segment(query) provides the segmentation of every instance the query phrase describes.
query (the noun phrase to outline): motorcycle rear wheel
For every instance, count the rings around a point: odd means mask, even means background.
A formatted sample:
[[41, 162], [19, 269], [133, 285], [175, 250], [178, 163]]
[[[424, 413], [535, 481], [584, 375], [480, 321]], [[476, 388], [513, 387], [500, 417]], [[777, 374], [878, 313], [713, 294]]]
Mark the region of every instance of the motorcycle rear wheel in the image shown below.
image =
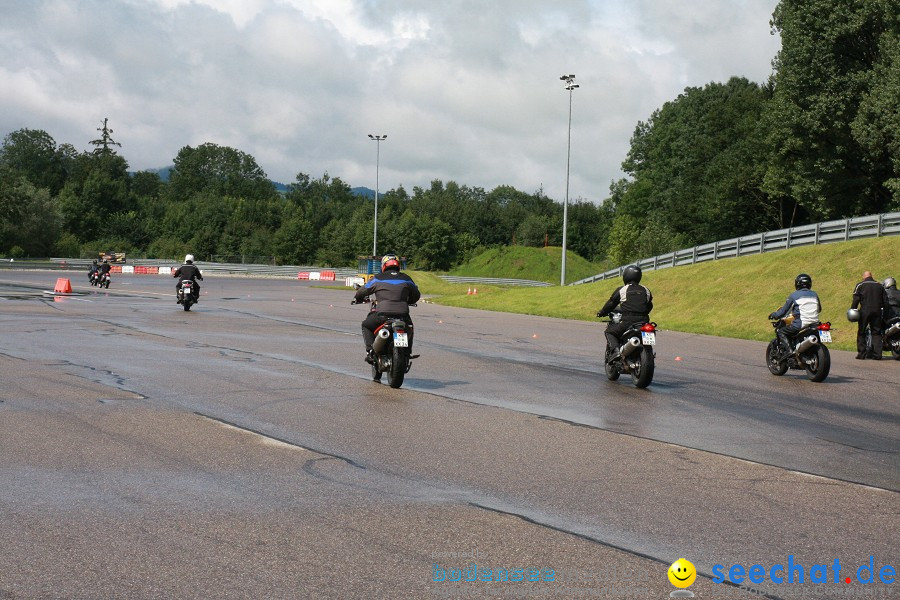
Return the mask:
[[380, 383], [382, 378], [382, 373], [379, 369], [378, 362], [378, 358], [376, 355], [375, 362], [371, 365], [372, 375], [372, 381]]
[[388, 374], [388, 382], [391, 388], [400, 388], [403, 382], [405, 374], [407, 370], [408, 354], [405, 348], [394, 346], [390, 371]]
[[653, 353], [651, 348], [647, 347], [643, 347], [640, 351], [639, 365], [631, 370], [632, 381], [636, 388], [642, 389], [647, 387], [652, 381], [655, 368]]
[[605, 373], [609, 381], [615, 381], [620, 377], [620, 372], [615, 365], [610, 362], [609, 359], [613, 352], [608, 348], [607, 349], [604, 358], [604, 365]]
[[787, 361], [779, 361], [777, 357], [779, 348], [779, 342], [776, 340], [771, 341], [766, 350], [766, 363], [768, 368], [773, 375], [780, 376], [784, 375], [788, 368]]
[[830, 370], [830, 353], [826, 346], [820, 344], [816, 347], [814, 355], [811, 361], [806, 364], [807, 375], [810, 380], [814, 382], [821, 382], [825, 380]]

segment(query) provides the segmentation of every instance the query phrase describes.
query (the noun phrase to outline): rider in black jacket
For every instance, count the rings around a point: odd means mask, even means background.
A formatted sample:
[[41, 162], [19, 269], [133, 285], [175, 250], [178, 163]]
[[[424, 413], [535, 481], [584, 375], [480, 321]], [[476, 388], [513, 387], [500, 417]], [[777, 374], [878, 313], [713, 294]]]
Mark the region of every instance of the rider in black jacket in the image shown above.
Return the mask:
[[605, 332], [607, 343], [606, 356], [607, 360], [613, 357], [620, 343], [620, 337], [632, 324], [649, 322], [649, 314], [653, 308], [652, 295], [649, 289], [638, 284], [642, 277], [642, 271], [639, 266], [631, 265], [625, 268], [623, 272], [623, 286], [618, 287], [612, 294], [610, 298], [597, 314], [598, 317], [605, 317], [614, 312], [620, 312], [623, 316], [619, 323], [610, 323]]
[[886, 301], [885, 288], [874, 279], [870, 271], [865, 271], [861, 282], [856, 285], [853, 294], [851, 309], [859, 307], [860, 317], [858, 322], [857, 345], [858, 352], [856, 359], [867, 359], [867, 351], [865, 331], [867, 327], [871, 330], [873, 351], [871, 358], [880, 361], [882, 352], [882, 309]]
[[374, 276], [365, 286], [358, 288], [355, 294], [355, 301], [359, 302], [374, 293], [377, 304], [362, 323], [362, 331], [367, 352], [366, 361], [371, 363], [375, 360], [372, 345], [375, 340], [375, 330], [389, 318], [399, 318], [406, 321], [410, 353], [412, 352], [413, 338], [413, 324], [409, 314], [409, 305], [417, 302], [422, 297], [415, 283], [408, 275], [400, 272], [400, 261], [396, 255], [389, 254], [382, 258], [382, 272]]
[[181, 286], [181, 280], [190, 279], [193, 283], [193, 294], [195, 302], [199, 300], [199, 295], [200, 285], [196, 282], [203, 279], [200, 269], [193, 264], [194, 258], [193, 254], [187, 254], [184, 261], [185, 263], [174, 271], [173, 276], [179, 280], [176, 286], [176, 300]]

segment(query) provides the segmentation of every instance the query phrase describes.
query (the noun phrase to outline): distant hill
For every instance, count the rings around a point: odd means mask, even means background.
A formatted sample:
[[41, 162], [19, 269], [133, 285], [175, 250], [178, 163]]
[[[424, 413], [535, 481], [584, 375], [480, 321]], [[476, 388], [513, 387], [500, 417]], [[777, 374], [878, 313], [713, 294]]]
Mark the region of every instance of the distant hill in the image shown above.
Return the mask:
[[[159, 176], [161, 181], [169, 181], [171, 171], [174, 169], [174, 165], [155, 169], [144, 169], [145, 172], [157, 173]], [[288, 192], [288, 185], [277, 181], [270, 180], [278, 192], [283, 193]], [[367, 188], [358, 188], [362, 190]]]
[[[375, 191], [369, 188], [365, 187], [355, 187], [351, 188], [351, 192], [355, 195], [359, 196], [363, 196], [367, 198], [375, 198]], [[381, 192], [378, 197], [382, 197], [385, 195]]]

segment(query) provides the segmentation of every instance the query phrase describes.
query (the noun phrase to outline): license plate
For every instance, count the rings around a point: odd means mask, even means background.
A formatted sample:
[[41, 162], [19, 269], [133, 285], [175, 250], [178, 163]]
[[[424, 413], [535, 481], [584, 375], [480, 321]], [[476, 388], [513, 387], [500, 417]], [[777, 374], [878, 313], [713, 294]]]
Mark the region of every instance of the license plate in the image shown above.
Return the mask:
[[642, 341], [643, 345], [655, 345], [655, 332], [642, 332]]
[[819, 337], [821, 342], [826, 343], [831, 343], [832, 341], [832, 336], [830, 331], [819, 331]]
[[408, 347], [408, 334], [404, 333], [394, 333], [394, 345], [397, 347]]

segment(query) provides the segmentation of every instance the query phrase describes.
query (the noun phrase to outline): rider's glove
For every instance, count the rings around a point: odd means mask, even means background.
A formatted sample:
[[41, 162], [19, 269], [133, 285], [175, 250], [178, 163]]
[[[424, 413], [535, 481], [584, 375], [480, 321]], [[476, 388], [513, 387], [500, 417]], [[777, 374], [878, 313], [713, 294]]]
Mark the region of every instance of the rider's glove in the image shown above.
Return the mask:
[[777, 318], [775, 312], [773, 312], [769, 314], [768, 319], [770, 320], [774, 320]]
[[599, 318], [602, 318], [607, 316], [607, 313], [602, 312], [604, 311], [599, 311], [596, 316]]

